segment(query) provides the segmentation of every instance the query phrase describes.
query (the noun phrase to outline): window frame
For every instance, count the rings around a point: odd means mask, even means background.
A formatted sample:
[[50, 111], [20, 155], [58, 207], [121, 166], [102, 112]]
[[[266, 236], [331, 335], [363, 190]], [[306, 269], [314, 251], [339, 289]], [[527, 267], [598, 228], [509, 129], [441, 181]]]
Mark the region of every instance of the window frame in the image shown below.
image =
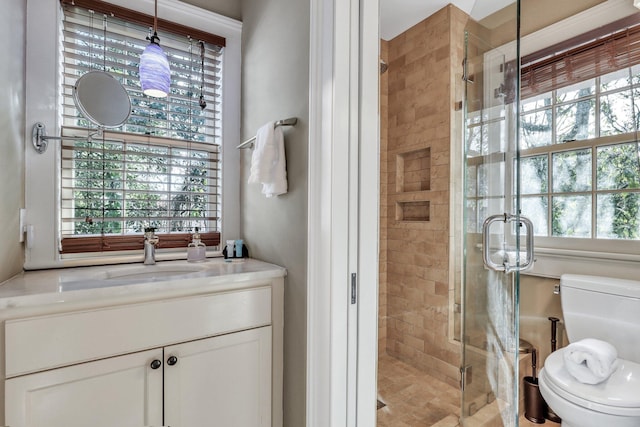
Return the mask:
[[[535, 263], [533, 268], [523, 274], [545, 277], [558, 278], [565, 273], [589, 274], [625, 278], [632, 278], [637, 276], [638, 263], [640, 262], [640, 242], [616, 240], [598, 239], [592, 244], [585, 245], [587, 239], [556, 237], [537, 237], [535, 239]], [[521, 54], [523, 58], [545, 50], [552, 46], [556, 46], [558, 40], [568, 40], [579, 37], [589, 30], [603, 27], [626, 18], [638, 11], [622, 0], [612, 0], [598, 5], [548, 27], [522, 37], [521, 42]], [[600, 137], [599, 144], [604, 145], [627, 142], [624, 135]], [[570, 148], [573, 142], [557, 144], [555, 148], [559, 151]], [[586, 141], [575, 141], [576, 146]]]
[[[105, 69], [123, 84], [131, 99], [132, 111], [125, 124], [112, 131], [103, 131], [92, 140], [97, 147], [106, 142], [112, 147], [111, 158], [119, 155], [123, 162], [109, 163], [110, 170], [122, 179], [115, 192], [107, 192], [116, 209], [106, 213], [103, 199], [100, 213], [100, 186], [94, 183], [80, 191], [77, 186], [87, 174], [85, 161], [75, 161], [85, 156], [84, 141], [70, 139], [62, 141], [61, 230], [60, 251], [63, 257], [70, 253], [122, 251], [143, 248], [142, 226], [155, 226], [159, 237], [158, 248], [182, 248], [190, 242], [194, 227], [199, 227], [202, 242], [212, 249], [220, 244], [219, 204], [221, 183], [219, 178], [220, 126], [220, 75], [223, 69], [224, 38], [193, 29], [177, 28], [171, 22], [161, 21], [158, 28], [163, 32], [162, 45], [170, 62], [172, 71], [172, 91], [162, 102], [142, 95], [138, 81], [130, 76], [136, 72], [130, 68], [138, 61], [146, 43], [145, 37], [153, 17], [96, 0], [61, 0], [64, 18], [61, 26], [64, 43], [60, 57], [63, 64], [62, 95], [63, 126], [62, 134], [71, 138], [84, 138], [94, 127], [78, 110], [73, 99], [73, 88], [79, 75]], [[174, 158], [176, 150], [205, 150], [208, 154], [206, 180], [200, 188], [205, 194], [205, 217], [193, 222], [190, 213], [169, 212], [169, 206], [162, 203], [152, 205], [153, 215], [130, 219], [129, 210], [142, 214], [135, 202], [141, 193], [128, 188], [126, 176], [132, 152], [126, 148], [150, 146], [167, 151], [160, 160], [163, 164], [176, 165], [184, 160]], [[170, 186], [153, 192], [168, 204], [172, 204], [174, 187]], [[209, 103], [208, 108], [202, 111], [196, 101], [198, 85]], [[183, 178], [178, 168], [167, 170], [166, 182]], [[197, 126], [192, 122], [186, 130], [181, 123], [194, 117], [197, 121]], [[186, 221], [190, 224], [175, 229], [173, 219], [180, 223]], [[90, 213], [85, 211], [87, 198], [92, 199]], [[146, 159], [153, 159], [153, 153], [141, 154]], [[200, 55], [197, 36], [203, 39]], [[201, 77], [206, 79], [206, 86], [201, 86]], [[75, 197], [81, 193], [80, 200], [76, 205]], [[131, 225], [139, 229], [135, 232], [130, 229]]]
[[[546, 145], [528, 148], [520, 147], [520, 159], [541, 156], [547, 156], [547, 191], [543, 193], [521, 193], [520, 197], [547, 197], [547, 236], [536, 236], [537, 243], [544, 247], [559, 249], [573, 249], [577, 247], [591, 251], [603, 251], [613, 253], [640, 253], [640, 240], [613, 239], [597, 238], [597, 200], [599, 194], [614, 193], [614, 190], [597, 188], [597, 148], [622, 144], [635, 143], [637, 139], [636, 132], [621, 133], [613, 135], [600, 136], [601, 128], [601, 117], [599, 113], [601, 105], [601, 98], [627, 90], [637, 93], [640, 89], [640, 85], [632, 72], [628, 75], [636, 81], [622, 88], [603, 90], [600, 77], [585, 79], [594, 81], [595, 92], [586, 97], [569, 100], [560, 100], [557, 89], [531, 98], [532, 99], [539, 97], [551, 99], [551, 104], [525, 110], [521, 109], [521, 116], [532, 114], [547, 110], [551, 112], [552, 121], [549, 125], [551, 130], [551, 143]], [[554, 196], [566, 196], [568, 195], [588, 195], [591, 199], [591, 216], [590, 237], [561, 237], [552, 235], [552, 201]], [[553, 190], [553, 155], [557, 153], [576, 151], [582, 149], [591, 149], [591, 190], [572, 192], [558, 192]], [[595, 129], [596, 137], [564, 142], [558, 141], [557, 128], [557, 107], [567, 105], [587, 100], [594, 100]], [[640, 67], [636, 65], [625, 69], [629, 70], [640, 71]], [[628, 193], [640, 193], [640, 189], [628, 189]], [[525, 98], [521, 104], [526, 102]]]
[[[158, 6], [158, 16], [179, 24], [218, 34], [226, 39], [224, 54], [222, 109], [222, 221], [221, 240], [238, 237], [240, 229], [240, 181], [240, 156], [235, 147], [240, 141], [241, 22], [174, 0], [160, 0]], [[100, 253], [84, 258], [73, 257], [63, 258], [58, 252], [60, 229], [59, 197], [60, 167], [60, 141], [50, 140], [48, 151], [39, 155], [29, 143], [25, 144], [25, 208], [24, 223], [33, 230], [31, 244], [25, 248], [25, 270], [73, 266], [136, 262], [142, 259], [141, 251], [127, 251], [109, 254]], [[26, 36], [28, 48], [26, 52], [26, 70], [25, 135], [31, 135], [31, 128], [35, 122], [45, 123], [48, 135], [60, 136], [61, 116], [58, 108], [62, 67], [59, 55], [61, 39], [60, 27], [63, 11], [58, 1], [44, 0], [30, 0], [27, 4], [27, 17]], [[109, 0], [110, 4], [148, 13], [154, 10], [152, 0], [144, 0], [132, 3], [122, 0]], [[186, 259], [186, 251], [159, 251], [158, 259]], [[219, 251], [208, 255], [221, 255]]]

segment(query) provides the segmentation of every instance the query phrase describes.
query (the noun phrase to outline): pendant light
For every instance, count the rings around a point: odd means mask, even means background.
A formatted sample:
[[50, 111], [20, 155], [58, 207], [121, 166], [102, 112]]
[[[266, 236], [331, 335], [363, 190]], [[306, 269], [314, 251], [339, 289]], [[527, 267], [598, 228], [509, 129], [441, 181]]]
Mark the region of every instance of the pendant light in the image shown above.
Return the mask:
[[154, 32], [152, 36], [147, 38], [150, 42], [140, 57], [139, 74], [141, 87], [144, 94], [152, 97], [163, 98], [167, 96], [170, 90], [170, 72], [169, 63], [166, 55], [159, 44], [160, 39], [157, 35], [157, 0], [155, 0], [154, 28]]

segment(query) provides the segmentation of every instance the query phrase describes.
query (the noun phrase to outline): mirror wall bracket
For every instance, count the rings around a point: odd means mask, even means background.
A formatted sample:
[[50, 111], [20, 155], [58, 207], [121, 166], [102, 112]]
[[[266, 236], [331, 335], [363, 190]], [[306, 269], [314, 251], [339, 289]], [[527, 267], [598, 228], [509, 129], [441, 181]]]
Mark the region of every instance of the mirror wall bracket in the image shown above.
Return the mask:
[[38, 122], [33, 125], [32, 130], [32, 143], [35, 149], [39, 154], [43, 154], [46, 150], [48, 146], [48, 141], [51, 137], [46, 136], [46, 128], [44, 124], [40, 122]]
[[32, 144], [34, 148], [39, 154], [43, 154], [47, 150], [48, 144], [48, 140], [91, 140], [93, 136], [100, 133], [100, 130], [90, 133], [87, 137], [73, 136], [64, 137], [48, 136], [46, 133], [46, 127], [42, 122], [38, 122], [33, 125], [32, 130]]

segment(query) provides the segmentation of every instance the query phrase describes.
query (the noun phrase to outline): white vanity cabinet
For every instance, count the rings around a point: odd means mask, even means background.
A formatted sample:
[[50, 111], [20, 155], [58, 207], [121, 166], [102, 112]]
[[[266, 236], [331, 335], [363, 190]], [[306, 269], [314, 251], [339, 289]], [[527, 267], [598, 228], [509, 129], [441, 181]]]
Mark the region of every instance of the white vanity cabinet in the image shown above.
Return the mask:
[[[271, 426], [271, 333], [270, 326], [182, 344], [165, 348], [164, 387], [164, 425], [175, 427], [232, 426], [261, 427]], [[169, 365], [174, 359], [176, 364]]]
[[282, 427], [282, 395], [283, 277], [270, 277], [266, 280], [233, 281], [227, 285], [208, 288], [185, 286], [184, 292], [166, 292], [165, 297], [146, 300], [140, 296], [133, 302], [87, 306], [72, 304], [67, 311], [64, 304], [48, 306], [42, 314], [32, 307], [13, 316], [4, 315], [4, 359], [2, 380], [4, 387], [4, 416], [0, 424], [15, 427], [131, 427], [154, 426], [188, 427], [224, 426], [243, 427]]
[[162, 426], [163, 385], [162, 369], [153, 369], [149, 366], [153, 360], [162, 360], [162, 349], [157, 349], [31, 374], [7, 380], [5, 384], [6, 426], [40, 426], [63, 427]]
[[13, 427], [109, 427], [118, 426], [127, 427], [148, 426], [201, 427], [211, 425], [247, 427], [271, 426], [271, 327], [269, 326], [146, 351], [30, 374], [7, 380], [5, 385], [6, 395], [6, 424]]

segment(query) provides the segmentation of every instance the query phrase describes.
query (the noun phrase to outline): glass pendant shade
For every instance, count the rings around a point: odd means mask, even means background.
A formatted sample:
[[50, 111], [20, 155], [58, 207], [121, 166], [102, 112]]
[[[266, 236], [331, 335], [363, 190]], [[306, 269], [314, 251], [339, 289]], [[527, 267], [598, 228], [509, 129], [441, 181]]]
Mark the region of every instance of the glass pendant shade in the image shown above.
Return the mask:
[[163, 98], [167, 96], [170, 90], [170, 69], [168, 60], [165, 53], [156, 41], [152, 39], [151, 43], [146, 47], [140, 58], [139, 72], [141, 88], [144, 94], [152, 97]]

